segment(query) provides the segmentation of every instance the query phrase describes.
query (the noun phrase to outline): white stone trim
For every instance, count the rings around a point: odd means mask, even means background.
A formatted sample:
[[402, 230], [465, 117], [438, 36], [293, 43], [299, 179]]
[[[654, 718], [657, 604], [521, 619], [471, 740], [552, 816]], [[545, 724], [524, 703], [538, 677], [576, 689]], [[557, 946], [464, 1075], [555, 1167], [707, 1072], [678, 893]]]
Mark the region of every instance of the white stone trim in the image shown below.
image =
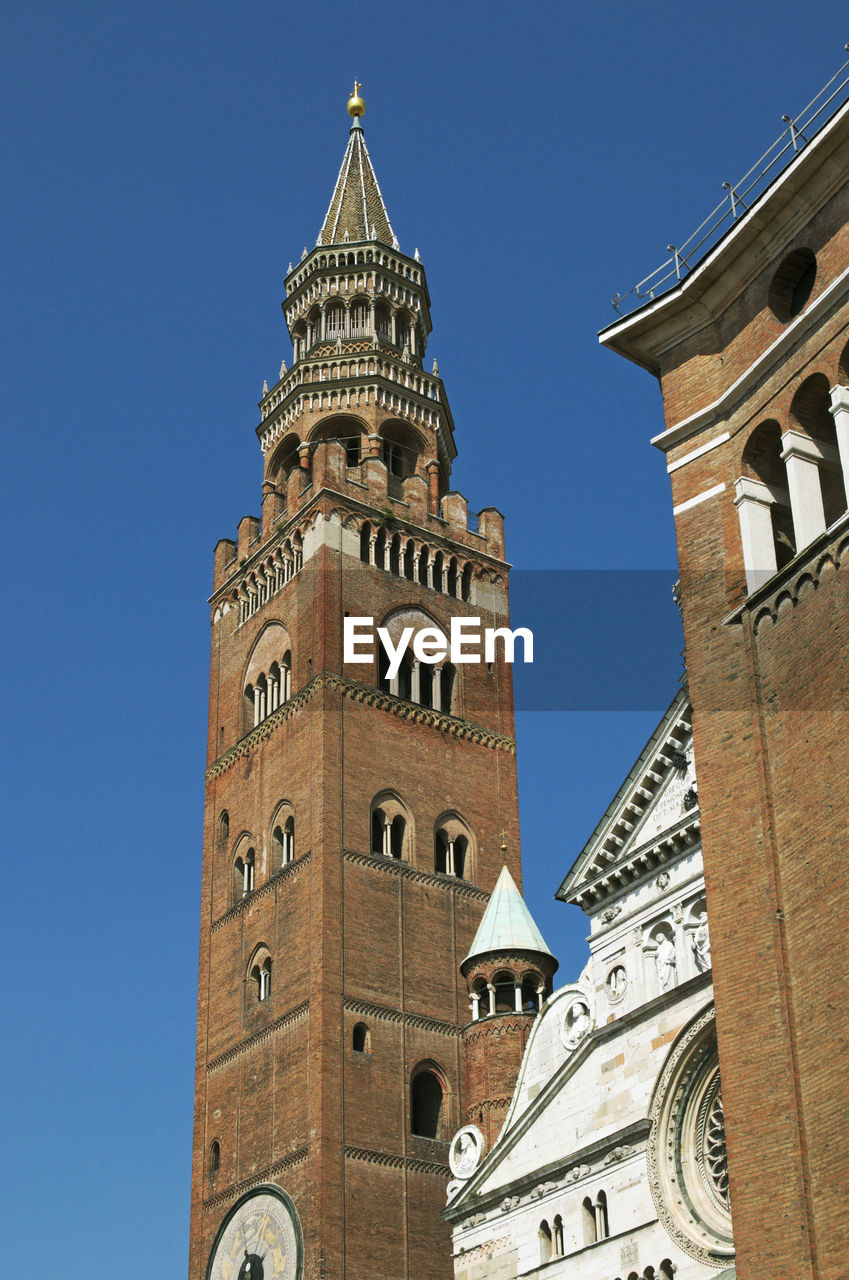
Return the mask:
[[730, 432], [725, 432], [668, 465], [667, 469], [668, 475], [673, 472], [724, 443], [730, 439]]
[[677, 515], [687, 510], [700, 504], [717, 495], [726, 489], [726, 484], [723, 482], [688, 500], [673, 507], [673, 515]]

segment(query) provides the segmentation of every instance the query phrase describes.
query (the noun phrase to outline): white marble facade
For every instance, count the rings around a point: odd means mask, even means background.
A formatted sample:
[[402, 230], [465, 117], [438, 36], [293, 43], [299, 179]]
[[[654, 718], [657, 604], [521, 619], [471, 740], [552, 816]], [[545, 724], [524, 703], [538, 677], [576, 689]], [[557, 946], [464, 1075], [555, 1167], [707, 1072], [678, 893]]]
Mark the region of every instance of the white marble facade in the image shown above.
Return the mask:
[[718, 1069], [716, 1064], [710, 959], [688, 699], [680, 692], [557, 893], [560, 898], [581, 905], [590, 918], [590, 957], [578, 979], [554, 992], [541, 1011], [528, 1043], [510, 1109], [496, 1144], [450, 1184], [446, 1215], [452, 1224], [456, 1280], [508, 1280], [533, 1273], [550, 1280], [703, 1280], [734, 1275]]

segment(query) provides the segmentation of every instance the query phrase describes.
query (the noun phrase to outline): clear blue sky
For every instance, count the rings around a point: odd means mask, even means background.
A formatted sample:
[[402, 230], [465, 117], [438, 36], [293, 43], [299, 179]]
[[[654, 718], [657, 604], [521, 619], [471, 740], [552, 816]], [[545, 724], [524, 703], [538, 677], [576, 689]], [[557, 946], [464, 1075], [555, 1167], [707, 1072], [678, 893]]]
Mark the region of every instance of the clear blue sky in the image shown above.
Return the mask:
[[[10, 1256], [37, 1254], [61, 1280], [85, 1280], [104, 1266], [127, 1280], [186, 1274], [211, 551], [259, 501], [256, 398], [291, 353], [280, 313], [283, 273], [318, 233], [347, 137], [346, 98], [354, 75], [364, 83], [366, 139], [402, 249], [422, 252], [432, 294], [436, 354], [457, 422], [456, 485], [476, 508], [495, 503], [507, 514], [510, 559], [520, 569], [676, 571], [671, 506], [663, 459], [647, 442], [661, 427], [660, 395], [650, 377], [598, 348], [595, 332], [614, 317], [609, 300], [656, 266], [720, 198], [722, 180], [736, 180], [841, 64], [848, 31], [844, 4], [749, 0], [690, 3], [387, 4], [146, 3], [30, 4], [6, 10], [2, 58], [3, 159], [5, 517], [5, 914], [2, 935], [6, 1021], [0, 1080], [4, 1110], [0, 1192]], [[621, 667], [640, 666], [648, 637], [661, 630], [648, 705], [631, 695], [617, 711], [527, 712], [518, 717], [527, 898], [568, 979], [584, 962], [583, 918], [552, 901], [553, 892], [674, 692], [680, 669], [674, 614], [658, 625], [655, 606], [625, 608], [613, 574], [605, 599], [571, 617], [569, 663], [613, 627], [626, 638]]]

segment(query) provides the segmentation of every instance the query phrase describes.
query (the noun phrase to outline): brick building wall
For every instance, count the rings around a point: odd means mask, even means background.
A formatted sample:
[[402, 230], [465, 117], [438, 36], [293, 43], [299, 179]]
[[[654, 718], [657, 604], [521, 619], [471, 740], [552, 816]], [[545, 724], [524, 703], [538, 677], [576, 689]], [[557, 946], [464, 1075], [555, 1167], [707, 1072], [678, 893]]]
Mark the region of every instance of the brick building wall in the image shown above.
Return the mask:
[[[849, 545], [848, 517], [833, 506], [813, 539], [800, 536], [805, 522], [813, 517], [788, 478], [758, 490], [769, 510], [778, 564], [765, 564], [745, 541], [742, 478], [763, 479], [752, 467], [754, 433], [765, 425], [781, 443], [785, 467], [795, 466], [791, 432], [802, 438], [803, 467], [815, 460], [824, 498], [836, 468], [825, 471], [834, 431], [821, 404], [817, 428], [806, 409], [829, 388], [847, 384], [849, 197], [844, 164], [849, 118], [843, 109], [681, 286], [604, 333], [601, 340], [657, 374], [663, 391], [666, 430], [656, 441], [666, 453], [675, 509], [687, 667], [691, 692], [735, 1241], [739, 1280], [769, 1275], [836, 1279], [846, 1274], [847, 1115], [836, 1078], [849, 1047], [846, 1022], [838, 1012], [849, 969], [841, 921], [849, 907], [845, 869], [849, 719], [846, 697], [846, 551]], [[780, 273], [798, 252], [816, 257], [815, 279], [806, 297], [788, 312], [775, 304]], [[780, 506], [791, 516], [789, 548], [777, 536]]]

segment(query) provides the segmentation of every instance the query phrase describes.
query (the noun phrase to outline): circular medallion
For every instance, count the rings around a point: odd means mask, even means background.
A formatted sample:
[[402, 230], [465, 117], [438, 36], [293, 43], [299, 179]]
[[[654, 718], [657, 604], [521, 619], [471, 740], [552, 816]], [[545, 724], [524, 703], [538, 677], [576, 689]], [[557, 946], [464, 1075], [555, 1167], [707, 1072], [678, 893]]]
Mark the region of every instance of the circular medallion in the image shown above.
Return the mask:
[[298, 1214], [290, 1197], [280, 1188], [273, 1184], [264, 1184], [243, 1195], [226, 1215], [216, 1235], [206, 1272], [206, 1280], [301, 1280], [303, 1257], [303, 1238]]
[[484, 1145], [484, 1139], [480, 1130], [473, 1124], [460, 1129], [453, 1138], [449, 1152], [449, 1165], [453, 1174], [459, 1179], [467, 1179], [472, 1176], [479, 1164], [483, 1153]]

